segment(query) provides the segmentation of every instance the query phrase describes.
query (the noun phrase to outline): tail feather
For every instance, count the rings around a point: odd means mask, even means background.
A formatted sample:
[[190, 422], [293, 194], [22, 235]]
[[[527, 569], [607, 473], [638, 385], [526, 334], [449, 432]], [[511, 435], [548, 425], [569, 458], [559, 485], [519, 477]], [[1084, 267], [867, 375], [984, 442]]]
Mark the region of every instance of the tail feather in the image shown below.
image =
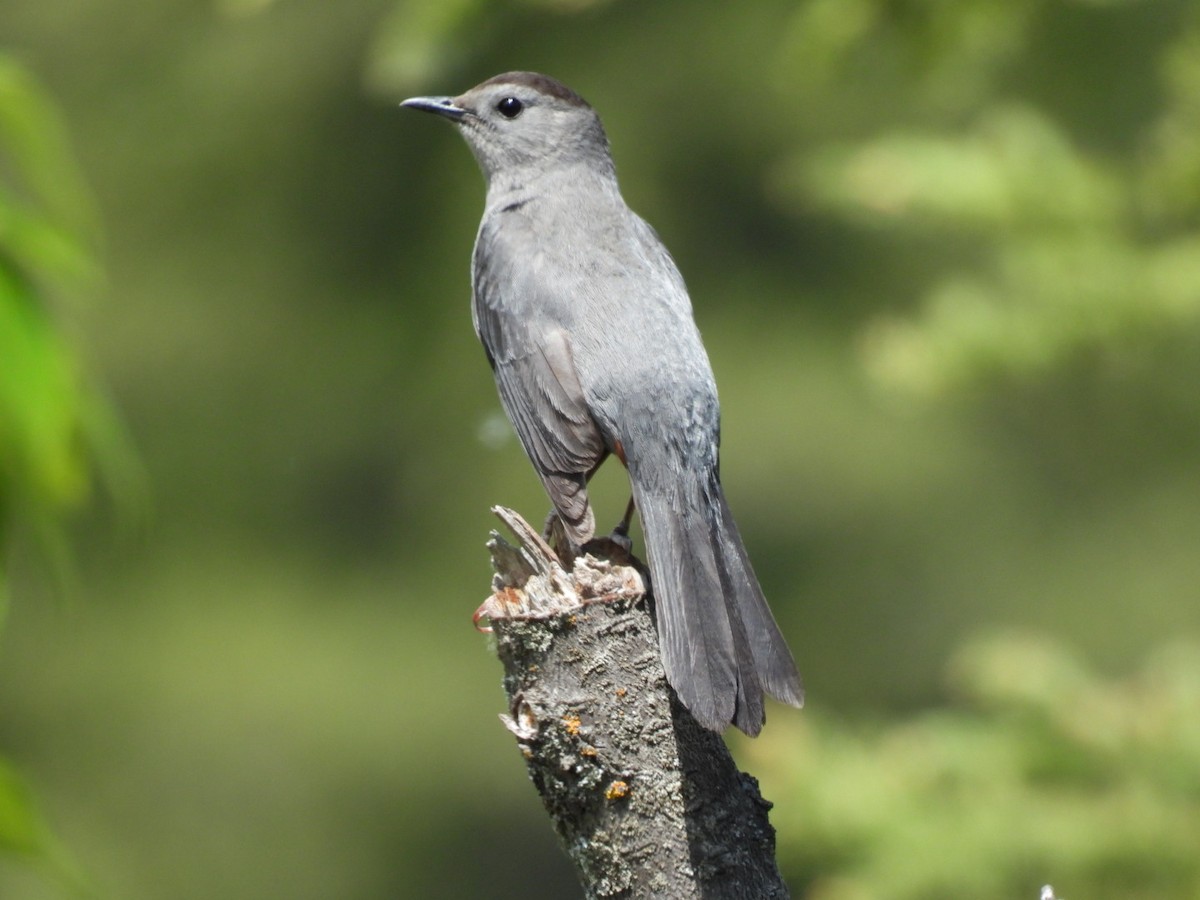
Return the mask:
[[736, 587], [730, 593], [737, 598], [737, 608], [748, 637], [748, 643], [754, 658], [754, 668], [766, 692], [780, 701], [796, 707], [803, 706], [804, 693], [799, 673], [791, 653], [770, 609], [749, 561], [747, 553], [723, 493], [718, 485], [719, 510], [724, 526], [720, 532], [724, 548], [725, 567]]
[[669, 681], [694, 717], [707, 728], [720, 731], [732, 723], [751, 736], [760, 732], [764, 719], [763, 689], [787, 703], [800, 706], [801, 690], [796, 667], [760, 590], [718, 481], [715, 477], [687, 479], [662, 490], [634, 490], [648, 548], [664, 665]]

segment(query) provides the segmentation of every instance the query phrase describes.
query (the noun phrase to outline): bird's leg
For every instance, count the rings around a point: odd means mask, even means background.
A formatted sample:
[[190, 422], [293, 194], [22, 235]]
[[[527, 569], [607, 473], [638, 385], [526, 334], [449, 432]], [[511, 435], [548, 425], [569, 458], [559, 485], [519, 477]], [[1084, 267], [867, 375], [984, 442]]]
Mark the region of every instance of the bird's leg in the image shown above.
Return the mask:
[[623, 517], [607, 537], [595, 537], [581, 548], [584, 553], [591, 553], [597, 557], [622, 565], [632, 565], [641, 571], [641, 566], [632, 555], [632, 541], [628, 534], [635, 506], [633, 498], [631, 497]]
[[635, 502], [632, 494], [623, 517], [614, 528], [610, 536], [610, 541], [622, 548], [628, 555], [632, 550], [632, 542], [628, 534], [635, 507]]

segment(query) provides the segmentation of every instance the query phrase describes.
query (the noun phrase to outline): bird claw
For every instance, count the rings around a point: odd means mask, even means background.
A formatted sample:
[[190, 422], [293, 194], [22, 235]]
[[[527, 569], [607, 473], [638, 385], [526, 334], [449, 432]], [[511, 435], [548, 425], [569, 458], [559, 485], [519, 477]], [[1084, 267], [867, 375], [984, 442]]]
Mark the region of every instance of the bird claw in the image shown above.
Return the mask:
[[488, 634], [493, 632], [491, 621], [493, 615], [492, 606], [492, 598], [490, 598], [479, 606], [472, 617], [472, 621], [473, 625], [478, 632]]
[[633, 542], [628, 533], [628, 523], [623, 523], [613, 530], [608, 539], [611, 543], [617, 547], [626, 555], [632, 555], [632, 550]]

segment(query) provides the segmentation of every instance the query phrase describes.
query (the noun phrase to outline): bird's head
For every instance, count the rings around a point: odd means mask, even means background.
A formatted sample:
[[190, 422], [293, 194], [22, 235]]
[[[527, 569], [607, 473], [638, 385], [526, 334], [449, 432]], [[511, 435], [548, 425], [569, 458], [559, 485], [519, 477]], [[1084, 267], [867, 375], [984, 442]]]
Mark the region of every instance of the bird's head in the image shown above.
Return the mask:
[[416, 97], [403, 101], [402, 106], [438, 114], [454, 122], [473, 151], [489, 183], [501, 173], [515, 175], [533, 168], [547, 170], [557, 166], [580, 164], [594, 165], [610, 172], [612, 167], [607, 138], [597, 115], [590, 105], [571, 89], [548, 76], [529, 72], [510, 72], [492, 78], [456, 97]]

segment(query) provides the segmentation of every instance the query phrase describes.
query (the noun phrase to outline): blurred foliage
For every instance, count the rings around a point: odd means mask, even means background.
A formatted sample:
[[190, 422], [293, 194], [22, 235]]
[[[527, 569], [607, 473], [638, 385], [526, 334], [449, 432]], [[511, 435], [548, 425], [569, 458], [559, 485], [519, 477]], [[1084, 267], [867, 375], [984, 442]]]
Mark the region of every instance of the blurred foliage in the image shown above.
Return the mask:
[[[68, 559], [62, 529], [64, 516], [79, 509], [89, 495], [95, 464], [104, 462], [106, 474], [114, 474], [123, 457], [119, 433], [106, 402], [84, 375], [75, 342], [67, 333], [60, 310], [92, 290], [100, 274], [95, 257], [96, 227], [91, 199], [71, 153], [60, 116], [49, 97], [20, 64], [0, 54], [0, 375], [0, 538], [16, 523], [30, 528], [62, 573]], [[0, 594], [5, 590], [4, 564], [0, 556]]]
[[[475, 163], [449, 126], [395, 109], [409, 94], [454, 93], [508, 68], [547, 70], [581, 92], [604, 116], [627, 198], [660, 232], [684, 271], [723, 395], [723, 478], [761, 579], [807, 678], [810, 709], [774, 712], [762, 739], [736, 750], [765, 779], [788, 873], [823, 896], [1030, 896], [1047, 880], [1069, 898], [1194, 894], [1195, 866], [1178, 856], [1196, 827], [1185, 651], [1154, 650], [1200, 629], [1200, 321], [1200, 12], [1188, 0], [807, 0], [607, 2], [592, 0], [12, 0], [0, 5], [0, 36], [22, 64], [0, 172], [1, 327], [11, 314], [34, 368], [19, 391], [20, 434], [0, 418], [0, 504], [55, 533], [97, 480], [121, 480], [85, 371], [103, 372], [144, 457], [157, 511], [143, 543], [114, 554], [103, 517], [74, 525], [84, 604], [13, 603], [0, 660], [0, 745], [36, 786], [48, 819], [112, 897], [570, 897], [575, 886], [503, 729], [497, 667], [468, 621], [487, 584], [487, 506], [500, 501], [536, 518], [546, 500], [505, 425], [468, 317], [469, 257], [483, 190]], [[976, 645], [960, 652], [949, 689], [938, 673], [968, 636], [997, 627], [1050, 635], [1053, 645]], [[19, 867], [0, 869], [0, 897], [48, 900], [62, 891]], [[626, 500], [620, 470], [597, 477], [598, 517], [617, 519]], [[28, 70], [55, 95], [100, 215], [91, 213], [56, 117]], [[104, 221], [105, 304], [77, 303], [95, 289], [96, 217]], [[27, 367], [0, 349], [0, 391]], [[10, 577], [19, 601], [37, 592], [18, 564]], [[1109, 674], [1102, 682], [1071, 661], [1076, 653]]]
[[1035, 897], [1038, 886], [1050, 880], [1066, 897], [1192, 897], [1200, 893], [1200, 648], [1193, 643], [1165, 644], [1136, 674], [1118, 681], [1099, 678], [1061, 645], [1039, 639], [1009, 637], [974, 641], [962, 650], [950, 667], [950, 686], [957, 699], [950, 707], [889, 726], [850, 725], [822, 715], [792, 718], [775, 726], [790, 732], [787, 742], [746, 746], [747, 756], [774, 798], [781, 866], [811, 900]]
[[[794, 202], [815, 204], [869, 227], [901, 231], [911, 239], [976, 244], [969, 266], [947, 255], [912, 316], [882, 316], [867, 332], [864, 349], [869, 370], [888, 385], [929, 394], [1001, 375], [1032, 377], [1085, 352], [1119, 351], [1151, 334], [1195, 328], [1200, 314], [1200, 175], [1191, 149], [1200, 145], [1200, 79], [1195, 61], [1200, 29], [1194, 10], [1162, 38], [1148, 62], [1157, 63], [1160, 82], [1132, 129], [1118, 120], [1120, 104], [1086, 129], [1073, 129], [1069, 116], [1049, 117], [1071, 88], [1069, 72], [1040, 72], [1046, 83], [1023, 91], [1015, 74], [1042, 65], [1034, 32], [1056, 4], [971, 2], [959, 4], [917, 4], [909, 40], [896, 48], [894, 4], [856, 0], [819, 0], [799, 12], [791, 73], [806, 91], [846, 82], [866, 60], [883, 58], [901, 77], [885, 90], [905, 92], [906, 119], [867, 136], [865, 122], [847, 122], [851, 140], [833, 140], [780, 166], [779, 189]], [[1145, 78], [1147, 73], [1124, 73], [1114, 59], [1109, 78]], [[1108, 125], [1117, 125], [1116, 133], [1097, 134]], [[1163, 4], [1154, 14], [1171, 15]]]
[[[21, 65], [0, 53], [0, 620], [8, 596], [7, 555], [13, 529], [28, 528], [62, 575], [68, 564], [64, 528], [65, 515], [77, 511], [88, 494], [94, 462], [101, 448], [114, 449], [117, 431], [105, 403], [83, 377], [78, 356], [55, 314], [54, 306], [79, 294], [98, 277], [91, 249], [95, 228], [89, 197], [69, 150], [64, 127], [50, 98]], [[0, 853], [23, 859], [69, 886], [82, 887], [81, 877], [40, 816], [29, 789], [11, 766], [0, 759]]]
[[[368, 58], [367, 82], [381, 92], [390, 93], [428, 82], [465, 64], [479, 51], [488, 33], [486, 26], [491, 16], [504, 15], [502, 5], [488, 0], [443, 0], [443, 2], [397, 3], [379, 29]], [[604, 5], [612, 0], [517, 0], [517, 5], [554, 13], [581, 13], [589, 8]]]
[[32, 794], [22, 778], [4, 761], [0, 759], [0, 852], [27, 863], [32, 869], [45, 872], [58, 884], [75, 895], [84, 896], [88, 890], [87, 881], [71, 857], [61, 845], [46, 823]]

